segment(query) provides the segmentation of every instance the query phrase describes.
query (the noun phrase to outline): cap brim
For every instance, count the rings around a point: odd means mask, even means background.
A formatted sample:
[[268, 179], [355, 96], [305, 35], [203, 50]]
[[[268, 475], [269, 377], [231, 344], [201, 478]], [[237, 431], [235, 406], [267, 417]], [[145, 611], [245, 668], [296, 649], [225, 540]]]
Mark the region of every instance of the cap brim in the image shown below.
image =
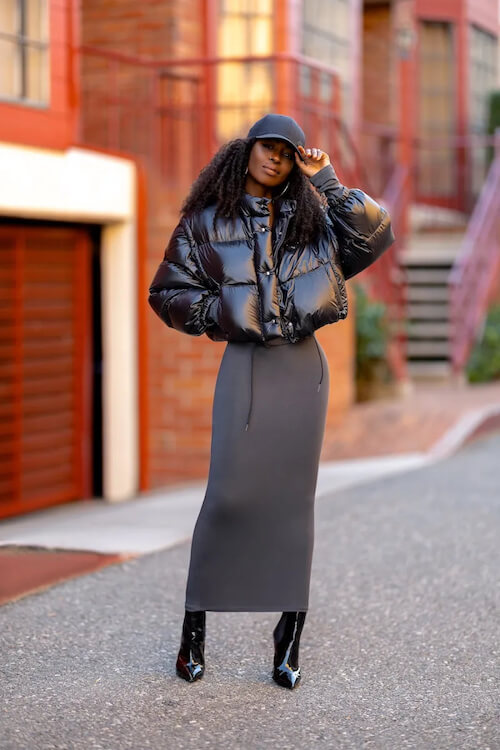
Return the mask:
[[270, 138], [275, 138], [284, 141], [288, 143], [292, 146], [299, 156], [302, 161], [304, 161], [300, 153], [295, 145], [292, 141], [280, 134], [274, 133], [266, 133], [254, 137], [257, 139]]

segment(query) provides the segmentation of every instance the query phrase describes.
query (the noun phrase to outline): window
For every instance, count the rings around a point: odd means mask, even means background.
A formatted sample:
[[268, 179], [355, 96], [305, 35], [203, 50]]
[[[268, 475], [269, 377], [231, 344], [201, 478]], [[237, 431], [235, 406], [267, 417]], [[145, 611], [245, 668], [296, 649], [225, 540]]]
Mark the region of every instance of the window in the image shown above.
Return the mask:
[[470, 29], [469, 62], [469, 108], [471, 129], [477, 132], [484, 132], [487, 119], [488, 94], [495, 88], [497, 69], [497, 37], [473, 25]]
[[47, 103], [49, 95], [48, 22], [47, 0], [0, 0], [0, 98], [24, 101], [41, 104]]
[[[468, 94], [469, 108], [469, 130], [474, 133], [485, 133], [488, 115], [488, 100], [490, 92], [496, 88], [497, 60], [498, 41], [495, 36], [475, 26], [471, 26], [469, 32], [469, 90]], [[481, 147], [472, 150], [471, 159], [471, 178], [473, 194], [477, 196], [485, 176], [486, 158], [486, 150]]]
[[[423, 21], [420, 25], [419, 92], [419, 135], [423, 141], [418, 154], [418, 188], [421, 195], [446, 198], [454, 197], [457, 184], [456, 161], [456, 153], [452, 139], [456, 132], [456, 98], [453, 30], [450, 23]], [[433, 147], [432, 140], [450, 139], [450, 145]]]
[[[341, 96], [342, 114], [347, 123], [351, 121], [352, 94], [352, 61], [351, 42], [352, 36], [350, 32], [351, 6], [350, 0], [302, 0], [302, 54], [336, 68], [340, 76], [342, 92]], [[306, 73], [301, 78], [301, 93], [307, 97], [309, 81]], [[329, 85], [325, 78], [324, 86]]]
[[[223, 63], [218, 66], [218, 99], [220, 106], [217, 117], [217, 134], [220, 141], [243, 134], [253, 122], [271, 108], [273, 79], [271, 67], [268, 62], [254, 62], [244, 63]], [[219, 55], [223, 57], [240, 57], [249, 55], [264, 56], [272, 54], [273, 8], [273, 0], [220, 0], [217, 47]]]

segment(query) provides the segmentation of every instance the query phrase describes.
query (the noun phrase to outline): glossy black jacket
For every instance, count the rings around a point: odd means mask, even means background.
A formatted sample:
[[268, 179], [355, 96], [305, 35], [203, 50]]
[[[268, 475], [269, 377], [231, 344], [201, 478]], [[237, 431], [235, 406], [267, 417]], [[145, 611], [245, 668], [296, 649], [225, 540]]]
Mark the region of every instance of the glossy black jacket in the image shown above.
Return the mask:
[[332, 166], [327, 165], [309, 179], [328, 199], [327, 230], [320, 242], [299, 247], [287, 235], [287, 228], [296, 206], [295, 200], [284, 198], [275, 202], [275, 215], [272, 230], [269, 226], [269, 200], [244, 193], [239, 219], [235, 224], [225, 218], [218, 219], [215, 232], [213, 226], [214, 204], [191, 216], [182, 218], [174, 230], [149, 290], [149, 304], [169, 327], [197, 336], [205, 333], [212, 340], [265, 342], [278, 336], [293, 342], [308, 335], [320, 327], [346, 317], [348, 309], [345, 281], [373, 263], [395, 240], [388, 212], [362, 190], [341, 185]]

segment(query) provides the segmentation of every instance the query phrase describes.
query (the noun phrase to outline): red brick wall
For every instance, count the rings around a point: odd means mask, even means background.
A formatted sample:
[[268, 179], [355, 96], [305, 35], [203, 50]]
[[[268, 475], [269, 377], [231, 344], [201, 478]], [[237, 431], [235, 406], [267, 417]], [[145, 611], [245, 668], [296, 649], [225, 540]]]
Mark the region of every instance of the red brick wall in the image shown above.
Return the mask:
[[383, 124], [396, 124], [396, 99], [394, 95], [395, 79], [395, 66], [391, 19], [391, 8], [389, 3], [364, 7], [363, 15], [363, 63], [362, 67], [363, 87], [363, 119], [371, 122]]
[[[152, 311], [147, 317], [148, 364], [147, 481], [151, 487], [197, 478], [206, 478], [209, 464], [211, 431], [211, 413], [215, 380], [225, 344], [212, 342], [206, 336], [192, 337], [167, 328]], [[187, 0], [183, 3], [121, 0], [83, 0], [83, 43], [125, 52], [168, 58], [201, 55], [203, 47], [202, 18], [202, 0]], [[174, 169], [176, 182], [160, 177], [152, 161], [147, 161], [148, 214], [147, 263], [145, 274], [148, 284], [153, 277], [178, 218], [180, 206], [189, 189], [189, 181], [177, 163]], [[338, 416], [353, 400], [352, 383], [353, 338], [352, 323], [348, 321], [325, 328], [320, 334], [330, 365], [332, 387], [328, 425], [335, 425]], [[102, 108], [87, 106], [85, 132], [90, 141], [107, 137], [107, 129], [103, 127]], [[148, 79], [144, 75], [124, 73], [129, 97], [142, 97]], [[97, 95], [106, 93], [108, 78], [92, 77], [89, 102]], [[135, 139], [145, 125], [130, 130], [129, 140], [122, 140], [121, 147], [133, 151], [141, 146]], [[174, 139], [182, 150], [186, 147], [188, 129], [184, 128]], [[95, 75], [95, 69], [83, 66], [84, 76]], [[179, 98], [184, 95], [179, 85]]]
[[[151, 486], [156, 487], [171, 482], [206, 476], [209, 458], [211, 430], [211, 408], [216, 375], [225, 344], [212, 342], [205, 336], [193, 337], [168, 328], [151, 310], [148, 333], [149, 343], [150, 405], [149, 417], [150, 475]], [[147, 279], [151, 281], [162, 257], [172, 231], [179, 219], [178, 209], [184, 195], [157, 186], [151, 194], [148, 264]]]
[[[362, 83], [362, 122], [372, 125], [391, 127], [396, 126], [398, 120], [397, 71], [397, 64], [393, 34], [393, 21], [389, 2], [375, 5], [368, 5], [363, 8]], [[384, 140], [372, 132], [365, 126], [362, 130], [361, 148], [367, 173], [370, 177], [370, 185], [378, 194], [382, 194], [390, 177], [394, 158], [394, 141], [389, 138]]]
[[[204, 476], [207, 470], [210, 442], [212, 390], [223, 347], [204, 338], [190, 337], [167, 328], [151, 310], [147, 318], [147, 330], [143, 332], [148, 342], [148, 408], [146, 441], [148, 445], [148, 484], [153, 487], [185, 479]], [[128, 53], [165, 58], [197, 56], [201, 54], [203, 39], [201, 19], [203, 0], [186, 0], [181, 4], [151, 0], [139, 3], [131, 0], [83, 0], [82, 15], [82, 44]], [[177, 221], [180, 206], [188, 187], [185, 179], [172, 185], [159, 175], [152, 160], [146, 160], [148, 205], [147, 210], [147, 265], [145, 276], [149, 284], [161, 259], [170, 235]], [[85, 114], [85, 138], [92, 143], [115, 147], [115, 143], [106, 141], [108, 134], [102, 109], [96, 112], [90, 106]], [[119, 84], [126, 84], [127, 95], [132, 102], [135, 95], [139, 101], [150, 84], [148, 73], [135, 73], [123, 66], [118, 69]], [[90, 58], [83, 64], [83, 75], [92, 82], [88, 103], [106, 92], [110, 78], [106, 75], [98, 76]], [[119, 145], [133, 153], [140, 152], [142, 145], [139, 138], [141, 131], [148, 127], [148, 121], [139, 119], [137, 127], [128, 131], [123, 128]], [[147, 297], [147, 288], [141, 291]]]
[[160, 2], [153, 0], [82, 0], [82, 43], [119, 51], [124, 53], [151, 56], [158, 59], [174, 57], [185, 57], [200, 53], [202, 34], [202, 0], [185, 0], [181, 3], [167, 0]]
[[[324, 350], [329, 363], [330, 387], [326, 430], [323, 453], [326, 457], [328, 443], [337, 435], [338, 426], [342, 417], [355, 400], [355, 391], [354, 370], [355, 366], [354, 353], [355, 332], [354, 327], [354, 296], [351, 292], [348, 282], [349, 312], [347, 319], [332, 325], [325, 326], [317, 331], [316, 336]], [[331, 455], [327, 455], [330, 460]]]

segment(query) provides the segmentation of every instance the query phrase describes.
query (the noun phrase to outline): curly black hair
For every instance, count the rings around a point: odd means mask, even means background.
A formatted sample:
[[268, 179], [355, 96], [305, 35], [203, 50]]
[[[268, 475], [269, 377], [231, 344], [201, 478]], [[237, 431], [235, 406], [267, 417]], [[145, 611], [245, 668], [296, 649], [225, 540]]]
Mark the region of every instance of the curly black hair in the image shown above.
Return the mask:
[[[224, 216], [234, 220], [238, 215], [239, 206], [245, 191], [245, 172], [253, 145], [257, 139], [253, 137], [248, 139], [237, 138], [226, 143], [217, 151], [209, 163], [201, 170], [181, 208], [181, 216], [187, 216], [195, 212], [203, 210], [208, 205], [217, 204], [213, 222], [214, 228], [218, 217]], [[326, 221], [325, 217], [326, 199], [316, 191], [305, 174], [295, 164], [290, 172], [288, 189], [285, 191], [284, 198], [295, 199], [296, 209], [288, 227], [287, 236], [294, 237], [294, 241], [301, 245], [318, 241], [326, 230]], [[278, 186], [276, 190], [278, 195], [283, 186]]]

